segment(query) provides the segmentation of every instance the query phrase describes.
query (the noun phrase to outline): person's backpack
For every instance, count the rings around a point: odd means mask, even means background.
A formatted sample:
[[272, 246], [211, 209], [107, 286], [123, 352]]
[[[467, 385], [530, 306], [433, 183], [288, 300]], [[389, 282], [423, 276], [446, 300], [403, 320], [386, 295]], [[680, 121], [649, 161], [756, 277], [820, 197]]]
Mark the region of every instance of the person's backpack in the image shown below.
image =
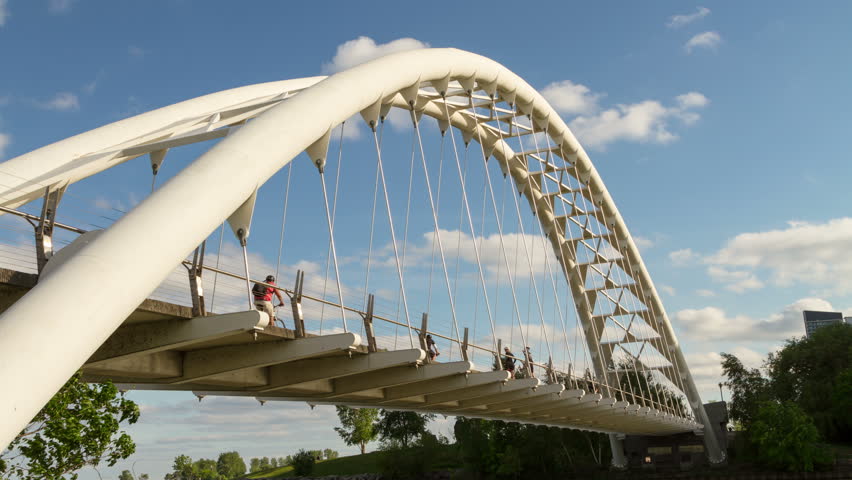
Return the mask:
[[255, 283], [252, 289], [252, 292], [255, 297], [262, 297], [266, 295], [266, 287], [258, 283]]

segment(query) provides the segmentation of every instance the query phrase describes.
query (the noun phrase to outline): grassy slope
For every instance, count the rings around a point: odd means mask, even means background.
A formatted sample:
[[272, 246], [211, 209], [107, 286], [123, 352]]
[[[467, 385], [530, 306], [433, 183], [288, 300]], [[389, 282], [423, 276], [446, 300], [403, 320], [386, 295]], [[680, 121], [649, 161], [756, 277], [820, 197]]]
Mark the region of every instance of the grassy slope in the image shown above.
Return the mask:
[[[354, 455], [320, 462], [315, 465], [312, 475], [316, 476], [331, 475], [348, 475], [377, 472], [379, 457], [385, 453], [382, 452], [373, 452], [362, 455]], [[293, 476], [292, 468], [288, 466], [251, 475], [247, 478], [272, 478]]]

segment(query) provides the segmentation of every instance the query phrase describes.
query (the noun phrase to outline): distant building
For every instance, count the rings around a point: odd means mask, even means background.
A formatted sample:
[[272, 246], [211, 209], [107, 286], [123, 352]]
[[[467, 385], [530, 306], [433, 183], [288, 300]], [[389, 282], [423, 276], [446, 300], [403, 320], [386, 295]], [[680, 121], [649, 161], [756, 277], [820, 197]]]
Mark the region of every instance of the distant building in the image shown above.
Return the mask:
[[807, 338], [811, 336], [813, 332], [822, 327], [828, 325], [844, 323], [844, 318], [841, 312], [832, 312], [810, 311], [805, 310], [803, 314]]

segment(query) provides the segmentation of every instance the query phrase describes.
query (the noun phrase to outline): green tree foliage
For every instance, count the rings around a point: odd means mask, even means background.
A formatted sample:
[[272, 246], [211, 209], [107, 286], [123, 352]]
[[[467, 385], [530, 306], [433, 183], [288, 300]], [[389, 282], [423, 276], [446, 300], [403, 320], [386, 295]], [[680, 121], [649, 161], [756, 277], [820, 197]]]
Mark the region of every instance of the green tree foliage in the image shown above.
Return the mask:
[[398, 411], [394, 411], [382, 409], [379, 413], [379, 419], [376, 425], [376, 430], [383, 444], [387, 446], [394, 445], [398, 445], [403, 448], [407, 448], [420, 438], [423, 434], [427, 432], [426, 427], [429, 421], [433, 420], [436, 416], [432, 414], [421, 414], [414, 412]]
[[383, 477], [393, 480], [414, 479], [420, 479], [428, 471], [430, 466], [439, 465], [456, 465], [456, 458], [448, 458], [447, 442], [445, 438], [439, 438], [428, 432], [424, 432], [409, 448], [404, 448], [397, 442], [384, 445], [383, 455], [379, 457], [379, 469]]
[[129, 435], [120, 430], [122, 423], [133, 424], [138, 420], [140, 412], [136, 403], [124, 397], [112, 383], [88, 384], [81, 381], [81, 375], [78, 371], [59, 391], [0, 455], [0, 478], [12, 477], [23, 480], [49, 479], [54, 480], [75, 480], [78, 476], [75, 472], [86, 466], [96, 466], [103, 462], [110, 467], [134, 453], [136, 447]]
[[747, 369], [735, 355], [725, 353], [721, 353], [723, 373], [727, 379], [726, 384], [731, 392], [731, 398], [728, 404], [730, 418], [746, 429], [750, 427], [757, 415], [760, 404], [771, 398], [771, 390], [769, 380], [763, 377], [758, 369]]
[[254, 473], [260, 471], [260, 459], [258, 458], [251, 458], [250, 462], [250, 466], [249, 469], [250, 473]]
[[118, 480], [135, 480], [133, 474], [128, 470], [123, 470], [120, 475], [119, 474]]
[[211, 459], [200, 459], [194, 462], [188, 455], [180, 455], [173, 461], [173, 471], [165, 475], [165, 480], [228, 480], [232, 477], [227, 477], [220, 474], [218, 470], [218, 462]]
[[337, 451], [327, 448], [323, 450], [323, 456], [325, 460], [335, 459], [339, 457], [339, 453]]
[[459, 417], [456, 422], [454, 431], [458, 447], [459, 460], [466, 472], [471, 475], [496, 476], [515, 478], [560, 479], [573, 472], [579, 477], [587, 477], [592, 472], [608, 465], [609, 448], [605, 435], [551, 427], [524, 425]]
[[246, 473], [246, 466], [244, 461], [237, 451], [221, 453], [217, 461], [217, 471], [224, 479], [232, 479], [237, 478]]
[[376, 421], [378, 417], [378, 410], [367, 408], [355, 409], [343, 406], [336, 406], [337, 412], [341, 426], [334, 429], [337, 432], [347, 445], [358, 445], [363, 455], [365, 453], [366, 445], [377, 437], [376, 425]]
[[749, 432], [750, 439], [757, 447], [756, 451], [758, 459], [772, 468], [794, 471], [813, 472], [816, 465], [829, 463], [831, 459], [826, 448], [818, 443], [819, 434], [811, 418], [793, 402], [761, 402]]
[[812, 417], [819, 431], [825, 438], [837, 441], [852, 441], [852, 416], [849, 409], [849, 395], [843, 395], [843, 391], [848, 391], [852, 366], [852, 325], [839, 324], [824, 327], [818, 330], [809, 338], [796, 338], [789, 340], [778, 353], [769, 355], [766, 365], [771, 384], [773, 397], [781, 401], [789, 401], [798, 404], [806, 413]]
[[314, 454], [301, 448], [292, 458], [291, 464], [293, 467], [293, 471], [296, 476], [307, 476], [312, 473], [316, 460]]

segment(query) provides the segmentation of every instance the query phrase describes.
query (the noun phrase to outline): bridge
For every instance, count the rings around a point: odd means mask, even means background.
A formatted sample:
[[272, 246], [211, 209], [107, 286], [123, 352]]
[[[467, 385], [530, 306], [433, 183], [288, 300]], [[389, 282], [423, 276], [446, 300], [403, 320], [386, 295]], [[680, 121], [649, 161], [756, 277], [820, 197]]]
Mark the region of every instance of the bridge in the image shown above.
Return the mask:
[[[615, 465], [626, 465], [620, 441], [625, 434], [658, 435], [693, 431], [703, 436], [710, 461], [725, 460], [665, 310], [629, 231], [589, 156], [546, 100], [521, 78], [493, 60], [455, 49], [424, 49], [386, 56], [333, 75], [258, 84], [210, 94], [135, 116], [62, 140], [0, 164], [0, 208], [5, 222], [29, 222], [35, 242], [22, 245], [19, 234], [0, 250], [0, 381], [6, 393], [0, 397], [0, 443], [7, 444], [78, 368], [88, 382], [111, 380], [124, 389], [183, 390], [196, 394], [252, 396], [261, 402], [284, 401], [387, 408], [609, 432]], [[151, 193], [109, 225], [79, 224], [62, 216], [75, 185], [142, 156], [151, 162]], [[269, 221], [252, 221], [259, 197], [284, 197], [279, 237], [270, 242], [257, 237]], [[158, 187], [157, 176], [172, 153], [206, 143], [215, 144]], [[252, 285], [274, 288], [288, 300], [277, 312], [282, 327], [254, 307]], [[269, 266], [251, 249], [260, 242], [278, 244], [278, 261]], [[325, 256], [324, 274], [312, 264], [283, 264], [282, 250], [291, 258]], [[275, 270], [278, 284], [267, 283], [258, 269]], [[360, 128], [369, 132], [369, 142], [355, 142]], [[237, 246], [230, 256], [225, 239], [232, 234]], [[438, 357], [428, 354], [432, 340], [442, 349]], [[283, 192], [269, 179], [286, 179]]]

